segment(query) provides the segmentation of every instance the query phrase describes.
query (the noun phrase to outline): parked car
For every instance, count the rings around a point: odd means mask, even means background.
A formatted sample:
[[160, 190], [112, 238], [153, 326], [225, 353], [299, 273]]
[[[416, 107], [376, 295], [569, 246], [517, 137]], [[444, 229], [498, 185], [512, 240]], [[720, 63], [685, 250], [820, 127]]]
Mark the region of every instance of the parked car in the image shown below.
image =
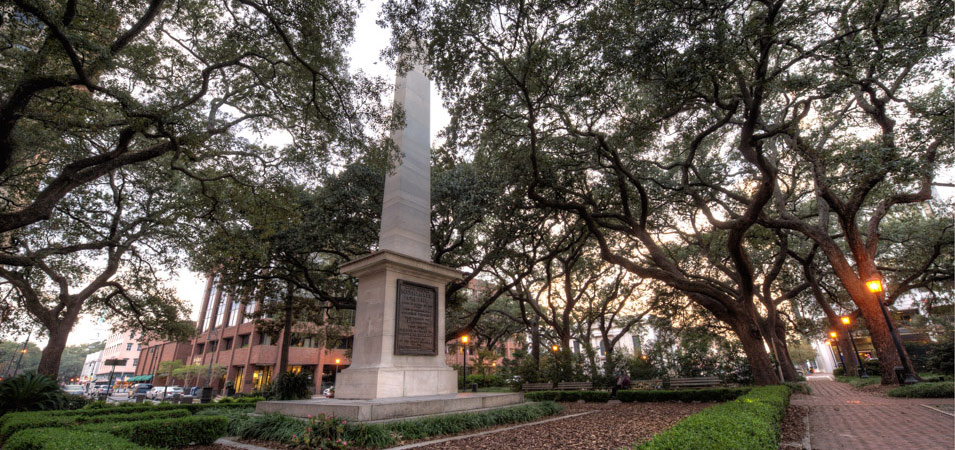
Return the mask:
[[146, 396], [148, 399], [152, 399], [154, 400], [160, 398], [162, 395], [162, 391], [164, 388], [164, 386], [155, 386], [153, 387], [147, 391]]
[[84, 388], [80, 385], [67, 385], [62, 388], [64, 393], [73, 395], [77, 395], [81, 396], [84, 395]]
[[139, 383], [141, 384], [136, 384], [131, 387], [128, 392], [128, 397], [132, 398], [137, 395], [143, 395], [147, 394], [149, 390], [154, 386], [148, 383]]
[[[165, 392], [165, 399], [171, 399], [175, 394], [183, 395], [184, 391], [182, 387], [178, 386], [169, 386]], [[164, 396], [162, 390], [160, 393], [160, 397]]]

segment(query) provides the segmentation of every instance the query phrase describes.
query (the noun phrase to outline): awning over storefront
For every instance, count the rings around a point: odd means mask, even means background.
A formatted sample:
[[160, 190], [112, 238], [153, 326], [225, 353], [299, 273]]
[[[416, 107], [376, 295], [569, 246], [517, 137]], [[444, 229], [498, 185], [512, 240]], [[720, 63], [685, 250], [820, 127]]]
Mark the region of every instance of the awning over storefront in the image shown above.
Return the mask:
[[131, 377], [126, 380], [128, 382], [147, 382], [152, 380], [153, 376], [154, 375], [141, 375], [139, 376], [135, 376]]

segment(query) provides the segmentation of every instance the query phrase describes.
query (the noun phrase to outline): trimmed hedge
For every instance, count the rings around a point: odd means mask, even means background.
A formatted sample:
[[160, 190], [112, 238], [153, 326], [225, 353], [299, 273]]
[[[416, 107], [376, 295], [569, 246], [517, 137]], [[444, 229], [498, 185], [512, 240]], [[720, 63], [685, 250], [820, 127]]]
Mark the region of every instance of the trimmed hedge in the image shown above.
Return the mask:
[[140, 421], [167, 418], [185, 417], [192, 414], [182, 408], [177, 410], [152, 411], [136, 413], [124, 413], [95, 415], [91, 416], [77, 415], [58, 415], [43, 417], [16, 417], [5, 421], [0, 430], [0, 445], [17, 432], [25, 429], [54, 427], [65, 428], [91, 423]]
[[642, 450], [716, 449], [751, 450], [774, 450], [778, 448], [780, 427], [792, 391], [787, 387], [778, 385], [754, 388], [749, 393], [729, 402], [711, 407], [690, 416], [636, 448]]
[[108, 450], [147, 450], [147, 448], [128, 441], [119, 437], [106, 433], [92, 432], [58, 428], [34, 428], [20, 431], [14, 434], [3, 447], [6, 450], [66, 450], [85, 449]]
[[221, 416], [191, 416], [188, 417], [117, 423], [104, 423], [85, 425], [77, 428], [82, 431], [101, 432], [109, 433], [137, 444], [150, 447], [181, 447], [189, 445], [208, 445], [224, 435], [227, 429], [228, 419]]
[[[617, 392], [617, 399], [623, 402], [664, 402], [669, 401], [692, 402], [696, 401], [703, 402], [723, 402], [735, 399], [751, 390], [748, 388], [712, 388], [710, 389], [663, 390], [621, 390]], [[525, 393], [525, 398], [534, 401], [574, 402], [580, 400], [587, 402], [607, 402], [610, 398], [610, 393], [606, 391], [558, 391], [539, 391]]]
[[10, 413], [0, 416], [0, 430], [8, 420], [26, 418], [43, 418], [51, 416], [80, 416], [89, 417], [108, 414], [124, 414], [153, 411], [163, 411], [183, 409], [193, 413], [210, 408], [249, 408], [251, 401], [229, 403], [185, 404], [168, 404], [154, 405], [138, 404], [134, 406], [112, 406], [104, 408], [69, 410], [35, 411]]
[[[530, 403], [483, 412], [463, 413], [377, 424], [344, 423], [344, 439], [353, 447], [381, 448], [393, 446], [402, 441], [463, 432], [500, 425], [533, 421], [560, 412], [563, 408], [558, 404], [551, 402]], [[308, 424], [299, 419], [274, 413], [240, 419], [229, 426], [240, 430], [239, 436], [244, 438], [276, 441], [291, 444], [293, 436], [302, 436]]]
[[887, 392], [888, 396], [897, 397], [920, 398], [951, 398], [955, 397], [955, 383], [948, 381], [940, 382], [925, 382], [912, 385], [902, 386], [892, 389]]

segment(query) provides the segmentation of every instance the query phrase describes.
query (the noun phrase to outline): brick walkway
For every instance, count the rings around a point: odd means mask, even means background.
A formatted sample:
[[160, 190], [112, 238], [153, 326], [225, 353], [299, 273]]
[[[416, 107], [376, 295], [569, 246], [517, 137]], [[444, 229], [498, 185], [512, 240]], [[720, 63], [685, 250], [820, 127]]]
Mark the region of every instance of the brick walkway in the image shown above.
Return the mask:
[[848, 384], [832, 381], [826, 376], [809, 376], [809, 384], [813, 391], [812, 395], [795, 395], [790, 404], [809, 407], [809, 423], [812, 450], [851, 449], [871, 449], [875, 450], [892, 449], [928, 450], [932, 449], [951, 450], [955, 447], [955, 418], [921, 405], [952, 405], [954, 399], [900, 399], [880, 396], [857, 391]]

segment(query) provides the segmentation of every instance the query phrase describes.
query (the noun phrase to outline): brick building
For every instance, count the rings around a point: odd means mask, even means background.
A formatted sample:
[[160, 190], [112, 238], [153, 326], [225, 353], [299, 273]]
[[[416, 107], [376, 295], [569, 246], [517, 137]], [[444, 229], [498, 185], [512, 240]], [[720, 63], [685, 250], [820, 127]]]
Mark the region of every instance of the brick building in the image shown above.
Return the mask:
[[[230, 381], [237, 392], [247, 393], [263, 387], [274, 378], [280, 352], [277, 343], [283, 339], [281, 333], [275, 340], [257, 330], [249, 316], [259, 308], [259, 300], [252, 298], [240, 298], [223, 290], [216, 277], [208, 277], [196, 329], [198, 335], [189, 342], [180, 344], [153, 342], [141, 353], [140, 359], [148, 362], [136, 375], [154, 374], [160, 362], [168, 360], [177, 359], [188, 365], [196, 364], [203, 365], [216, 364], [226, 367], [226, 373], [211, 384], [218, 392]], [[345, 353], [352, 341], [351, 336], [331, 348], [325, 348], [307, 333], [292, 331], [288, 365], [290, 371], [303, 371], [311, 375], [314, 392], [321, 392], [322, 386], [333, 383], [336, 370], [347, 368], [350, 362]], [[303, 326], [297, 325], [294, 329], [301, 331]]]
[[[112, 370], [113, 374], [113, 379], [121, 381], [134, 375], [137, 371], [142, 346], [136, 337], [136, 331], [130, 332], [116, 332], [107, 338], [104, 349], [101, 352], [94, 376], [97, 381], [107, 381]], [[105, 364], [105, 360], [115, 359], [126, 360], [126, 364], [121, 366], [109, 366]]]

